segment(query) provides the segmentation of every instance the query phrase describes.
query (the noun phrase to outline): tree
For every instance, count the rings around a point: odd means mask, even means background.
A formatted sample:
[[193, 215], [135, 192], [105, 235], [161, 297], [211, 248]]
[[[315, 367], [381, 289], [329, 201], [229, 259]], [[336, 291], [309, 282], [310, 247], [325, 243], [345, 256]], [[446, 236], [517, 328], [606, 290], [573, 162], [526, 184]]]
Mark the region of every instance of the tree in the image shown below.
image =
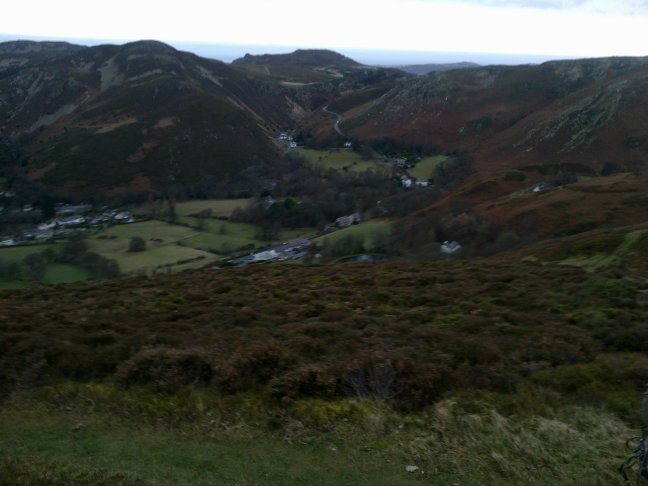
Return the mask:
[[0, 277], [5, 278], [10, 280], [19, 279], [21, 275], [21, 271], [20, 266], [17, 262], [13, 261], [5, 261], [0, 258]]
[[141, 252], [146, 250], [146, 241], [141, 237], [132, 237], [129, 243], [128, 251], [131, 252]]
[[280, 233], [280, 229], [276, 225], [265, 223], [261, 227], [255, 234], [255, 238], [262, 241], [273, 241], [279, 239]]
[[213, 213], [211, 208], [209, 208], [201, 210], [197, 215], [196, 218], [196, 229], [199, 230], [204, 230], [206, 227], [206, 220], [207, 218], [211, 218]]
[[56, 215], [55, 204], [54, 200], [51, 196], [47, 195], [43, 195], [39, 202], [40, 207], [43, 218], [47, 220], [52, 219]]
[[62, 249], [61, 261], [66, 262], [72, 262], [81, 257], [88, 249], [87, 243], [85, 242], [86, 236], [80, 232], [76, 232], [69, 237]]
[[38, 253], [32, 253], [27, 256], [23, 261], [27, 269], [27, 274], [29, 279], [35, 281], [41, 281], [44, 277], [46, 272], [47, 266], [47, 262], [45, 258], [42, 254]]

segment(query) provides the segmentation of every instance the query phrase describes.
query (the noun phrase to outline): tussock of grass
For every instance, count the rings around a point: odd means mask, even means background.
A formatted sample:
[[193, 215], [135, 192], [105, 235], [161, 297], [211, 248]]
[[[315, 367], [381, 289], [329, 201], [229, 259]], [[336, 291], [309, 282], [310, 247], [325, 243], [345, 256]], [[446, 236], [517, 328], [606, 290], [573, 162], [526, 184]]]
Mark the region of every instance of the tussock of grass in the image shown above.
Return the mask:
[[458, 479], [464, 484], [546, 485], [551, 484], [594, 485], [618, 484], [619, 478], [616, 469], [620, 463], [619, 454], [623, 453], [624, 438], [631, 433], [622, 422], [610, 414], [585, 408], [569, 407], [552, 417], [532, 416], [516, 416], [506, 417], [494, 410], [478, 413], [468, 413], [454, 401], [445, 401], [438, 404], [420, 418], [421, 433], [411, 442], [404, 444], [408, 453], [419, 459], [424, 467], [438, 472], [439, 476]]
[[[49, 396], [47, 408], [43, 408], [43, 397], [14, 399], [0, 413], [0, 476], [20, 468], [24, 484], [57, 484], [61, 478], [79, 478], [77, 484], [105, 484], [95, 478], [110, 478], [114, 484], [391, 484], [411, 484], [414, 480], [435, 484], [481, 485], [485, 484], [530, 485], [563, 484], [588, 485], [618, 484], [617, 468], [625, 451], [623, 443], [632, 433], [623, 422], [608, 412], [582, 406], [551, 407], [548, 402], [540, 415], [533, 408], [512, 414], [501, 413], [496, 394], [482, 400], [479, 395], [450, 397], [416, 414], [403, 415], [378, 402], [358, 400], [332, 401], [301, 399], [287, 407], [268, 407], [252, 395], [226, 400], [199, 393], [154, 397], [134, 388], [105, 394], [108, 389], [68, 384], [63, 387], [77, 396]], [[128, 403], [133, 400], [143, 403], [151, 399], [149, 407], [167, 409], [165, 413], [152, 409], [137, 415]], [[178, 400], [195, 407], [191, 419], [179, 417], [184, 407]], [[405, 465], [416, 465], [420, 468], [413, 475], [404, 471]], [[520, 404], [535, 397], [517, 395]], [[540, 402], [548, 400], [538, 388]], [[102, 401], [114, 402], [109, 408]]]

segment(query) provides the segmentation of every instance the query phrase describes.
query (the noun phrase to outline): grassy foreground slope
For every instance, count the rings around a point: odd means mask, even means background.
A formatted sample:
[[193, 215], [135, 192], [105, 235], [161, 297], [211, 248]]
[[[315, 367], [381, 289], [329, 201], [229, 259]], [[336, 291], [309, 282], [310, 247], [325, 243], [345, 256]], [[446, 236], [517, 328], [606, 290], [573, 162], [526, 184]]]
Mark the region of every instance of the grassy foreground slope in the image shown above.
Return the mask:
[[[501, 260], [460, 262], [410, 262], [324, 266], [260, 266], [173, 275], [0, 292], [0, 432], [0, 478], [23, 474], [25, 484], [63, 484], [66, 477], [79, 477], [79, 484], [103, 484], [98, 479], [114, 476], [113, 484], [260, 484], [620, 484], [615, 469], [625, 456], [624, 440], [638, 428], [638, 412], [648, 366], [646, 282], [640, 273], [617, 261], [595, 272], [572, 265]], [[647, 259], [641, 237], [630, 243], [633, 262]], [[404, 470], [409, 464], [419, 468], [411, 474]]]

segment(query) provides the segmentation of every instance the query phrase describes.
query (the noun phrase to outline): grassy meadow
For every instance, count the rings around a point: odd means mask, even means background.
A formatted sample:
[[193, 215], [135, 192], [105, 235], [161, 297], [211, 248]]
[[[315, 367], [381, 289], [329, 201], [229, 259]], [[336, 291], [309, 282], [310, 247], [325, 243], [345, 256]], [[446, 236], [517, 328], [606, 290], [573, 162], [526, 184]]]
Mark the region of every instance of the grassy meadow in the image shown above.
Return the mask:
[[372, 251], [378, 246], [380, 242], [384, 241], [390, 236], [392, 225], [392, 221], [386, 220], [371, 220], [347, 227], [322, 236], [315, 239], [313, 243], [320, 244], [334, 244], [350, 237], [362, 239], [364, 248], [368, 251]]
[[419, 180], [427, 180], [433, 177], [437, 169], [440, 165], [448, 162], [451, 158], [444, 155], [438, 155], [434, 156], [426, 157], [417, 162], [413, 168], [408, 169], [409, 174]]
[[310, 163], [326, 169], [345, 170], [356, 172], [364, 172], [371, 169], [378, 170], [390, 170], [390, 165], [377, 159], [363, 160], [359, 154], [349, 149], [316, 150], [311, 149], [299, 148], [295, 150]]
[[[89, 277], [89, 273], [78, 265], [47, 262], [44, 276], [41, 283], [50, 284], [67, 283], [85, 280]], [[40, 244], [0, 248], [0, 261], [5, 262], [20, 262], [30, 255], [40, 253], [46, 250], [58, 251], [61, 247], [61, 241], [56, 243]], [[0, 289], [5, 288], [30, 288], [38, 283], [30, 281], [23, 275], [21, 278], [14, 279], [4, 278], [0, 278]]]
[[38, 244], [36, 245], [31, 245], [8, 247], [0, 248], [0, 259], [7, 261], [19, 261], [31, 254], [38, 253], [48, 249], [56, 249], [58, 245], [56, 244]]
[[57, 263], [49, 264], [43, 279], [43, 283], [50, 284], [69, 283], [81, 281], [88, 279], [90, 275], [86, 270], [75, 265]]
[[[89, 251], [116, 262], [122, 275], [127, 276], [138, 274], [173, 273], [190, 269], [197, 269], [231, 255], [244, 253], [279, 242], [310, 235], [316, 232], [316, 228], [284, 229], [279, 231], [274, 242], [260, 239], [261, 226], [227, 220], [236, 209], [249, 207], [252, 199], [220, 199], [216, 200], [197, 200], [178, 203], [176, 209], [178, 215], [173, 223], [160, 219], [150, 219], [88, 232], [86, 241]], [[0, 288], [25, 288], [41, 283], [51, 284], [76, 282], [90, 278], [90, 274], [78, 265], [49, 262], [41, 282], [32, 282], [22, 277], [14, 279], [0, 278]], [[64, 239], [52, 243], [0, 248], [0, 262], [21, 262], [28, 256], [49, 249], [58, 252], [66, 245]], [[129, 252], [130, 240], [136, 237], [144, 238], [147, 249], [139, 252]], [[152, 205], [143, 205], [133, 211], [141, 217], [149, 217], [154, 213]], [[160, 216], [169, 208], [155, 206]], [[208, 209], [207, 216], [197, 216], [200, 212]]]
[[[162, 221], [152, 220], [131, 224], [114, 226], [98, 234], [91, 236], [88, 240], [90, 250], [110, 259], [114, 259], [119, 265], [122, 273], [126, 275], [137, 273], [151, 273], [157, 271], [180, 271], [193, 268], [199, 268], [218, 259], [215, 255], [205, 251], [180, 245], [180, 243], [199, 235], [198, 231], [179, 225], [173, 225]], [[146, 250], [139, 252], [128, 252], [129, 244], [132, 237], [142, 237], [146, 242]]]

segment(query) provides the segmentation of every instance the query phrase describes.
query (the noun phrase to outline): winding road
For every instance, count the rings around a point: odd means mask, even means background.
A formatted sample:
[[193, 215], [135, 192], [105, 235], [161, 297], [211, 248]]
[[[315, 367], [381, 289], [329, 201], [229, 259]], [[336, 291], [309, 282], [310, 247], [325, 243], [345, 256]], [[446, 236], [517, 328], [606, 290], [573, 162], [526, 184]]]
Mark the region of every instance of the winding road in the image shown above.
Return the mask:
[[342, 119], [341, 115], [335, 112], [329, 110], [328, 107], [330, 105], [326, 105], [326, 106], [322, 108], [322, 111], [329, 114], [333, 115], [336, 117], [336, 121], [334, 125], [334, 129], [341, 137], [345, 137], [344, 133], [340, 129], [339, 125]]

